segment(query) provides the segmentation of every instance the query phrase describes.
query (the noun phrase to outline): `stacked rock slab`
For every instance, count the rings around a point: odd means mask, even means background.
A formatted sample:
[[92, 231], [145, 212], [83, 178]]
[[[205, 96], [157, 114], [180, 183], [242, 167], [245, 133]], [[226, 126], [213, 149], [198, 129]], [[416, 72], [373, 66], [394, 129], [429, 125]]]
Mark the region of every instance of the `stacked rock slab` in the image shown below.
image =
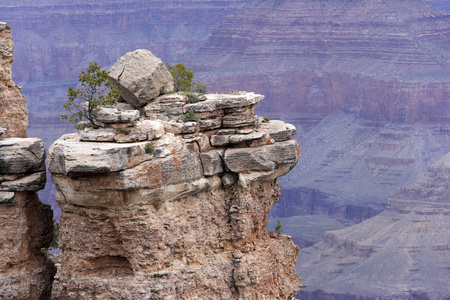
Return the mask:
[[[0, 128], [0, 254], [0, 299], [50, 299], [51, 283], [56, 270], [52, 262], [41, 253], [41, 249], [48, 247], [53, 237], [52, 212], [50, 206], [41, 204], [36, 192], [44, 188], [46, 180], [45, 167], [45, 153], [44, 146], [41, 140], [36, 138], [20, 138], [26, 136], [27, 118], [25, 98], [17, 87], [11, 80], [11, 74], [10, 65], [12, 61], [13, 46], [8, 27], [5, 23], [0, 23], [0, 76], [0, 126], [5, 128]], [[10, 49], [7, 56], [3, 50]]]
[[57, 190], [56, 198], [62, 210], [60, 231], [62, 258], [53, 286], [53, 299], [292, 299], [300, 289], [301, 281], [294, 269], [298, 250], [289, 237], [264, 230], [267, 223], [267, 215], [281, 193], [276, 179], [288, 172], [296, 165], [299, 153], [297, 142], [289, 137], [296, 132], [293, 126], [280, 121], [263, 122], [253, 113], [253, 108], [264, 96], [244, 92], [198, 95], [201, 101], [189, 104], [188, 95], [174, 94], [161, 95], [149, 101], [140, 111], [124, 102], [96, 112], [103, 129], [86, 129], [80, 133], [64, 135], [52, 145], [49, 151], [48, 166]]

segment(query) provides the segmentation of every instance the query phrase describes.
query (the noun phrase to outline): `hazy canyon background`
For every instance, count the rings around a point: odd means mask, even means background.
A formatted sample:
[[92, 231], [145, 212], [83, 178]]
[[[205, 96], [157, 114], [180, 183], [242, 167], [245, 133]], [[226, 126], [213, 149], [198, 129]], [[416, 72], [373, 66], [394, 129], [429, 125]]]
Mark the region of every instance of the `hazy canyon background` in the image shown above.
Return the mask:
[[[59, 119], [68, 86], [76, 86], [79, 72], [94, 60], [107, 69], [126, 52], [141, 48], [148, 49], [167, 62], [183, 62], [195, 71], [195, 80], [203, 80], [211, 91], [247, 90], [266, 95], [266, 99], [257, 108], [258, 114], [286, 121], [295, 125], [302, 155], [296, 168], [280, 182], [282, 186], [282, 198], [272, 211], [269, 229], [273, 229], [276, 219], [280, 218], [285, 232], [302, 248], [297, 268], [305, 283], [303, 299], [312, 298], [335, 285], [328, 293], [349, 294], [339, 299], [356, 299], [356, 295], [372, 299], [376, 296], [390, 298], [396, 286], [387, 287], [383, 292], [363, 290], [347, 276], [349, 266], [361, 264], [356, 260], [329, 271], [330, 277], [309, 273], [303, 277], [302, 268], [311, 268], [302, 253], [308, 253], [308, 247], [323, 240], [325, 231], [357, 224], [382, 212], [399, 189], [422, 173], [450, 150], [450, 2], [444, 0], [352, 1], [348, 0], [318, 1], [237, 0], [233, 1], [198, 0], [186, 1], [120, 1], [54, 0], [22, 1], [3, 0], [0, 6], [0, 19], [11, 25], [16, 48], [13, 78], [27, 97], [30, 116], [29, 136], [41, 136], [47, 147], [64, 133], [74, 131], [73, 126]], [[429, 285], [418, 291], [408, 291], [411, 287], [401, 287], [414, 299], [426, 299], [445, 295], [445, 287], [435, 289], [440, 294], [432, 295], [426, 291]], [[447, 264], [441, 271], [422, 273], [429, 277], [450, 277], [448, 244], [440, 255]], [[56, 189], [49, 183], [40, 196], [43, 201], [52, 204], [57, 217], [59, 212], [53, 196]], [[409, 281], [408, 272], [422, 272], [417, 266], [403, 271], [405, 283]], [[327, 245], [316, 248], [326, 254]], [[401, 209], [390, 209], [391, 214], [401, 213]], [[450, 243], [448, 233], [441, 243]], [[376, 272], [368, 267], [359, 272]], [[395, 236], [396, 231], [386, 231]], [[385, 281], [393, 274], [386, 274]]]

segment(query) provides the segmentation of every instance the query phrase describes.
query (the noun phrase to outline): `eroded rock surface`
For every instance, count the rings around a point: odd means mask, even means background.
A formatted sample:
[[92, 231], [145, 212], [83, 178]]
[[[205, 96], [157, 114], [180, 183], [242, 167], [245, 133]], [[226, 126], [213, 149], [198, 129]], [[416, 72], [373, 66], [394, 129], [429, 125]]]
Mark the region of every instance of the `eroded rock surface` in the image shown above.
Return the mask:
[[50, 299], [51, 287], [52, 280], [56, 270], [52, 262], [41, 252], [41, 248], [48, 248], [53, 238], [53, 232], [52, 219], [53, 213], [50, 206], [41, 204], [36, 192], [44, 188], [46, 180], [45, 167], [45, 152], [43, 143], [40, 139], [30, 138], [5, 138], [0, 141], [0, 253], [0, 294], [2, 299]]
[[52, 281], [56, 270], [52, 262], [41, 252], [41, 248], [48, 248], [53, 238], [53, 226], [52, 219], [53, 213], [49, 205], [43, 205], [37, 196], [36, 192], [44, 188], [46, 180], [45, 167], [45, 152], [43, 142], [36, 138], [25, 138], [28, 124], [28, 117], [26, 107], [26, 99], [11, 79], [11, 65], [13, 61], [14, 48], [9, 25], [0, 21], [0, 254], [0, 298], [5, 300], [14, 299], [50, 299]]
[[[288, 138], [296, 132], [293, 126], [279, 121], [262, 125], [261, 120], [253, 113], [253, 108], [264, 96], [243, 92], [234, 92], [226, 94], [208, 94], [199, 102], [190, 104], [186, 95], [175, 94], [163, 95], [149, 102], [138, 120], [127, 123], [105, 123], [104, 128], [96, 130], [91, 129], [61, 137], [50, 147], [48, 165], [58, 191], [56, 196], [61, 209], [61, 248], [64, 254], [53, 287], [53, 299], [292, 299], [300, 289], [301, 281], [294, 269], [299, 249], [288, 236], [265, 231], [269, 211], [279, 199], [280, 189], [276, 179], [287, 173], [296, 165], [300, 152], [296, 141]], [[213, 144], [219, 137], [226, 139], [227, 143]]]
[[128, 53], [119, 59], [110, 70], [110, 78], [117, 87], [120, 94], [126, 102], [130, 103], [136, 107], [140, 107], [161, 94], [167, 93], [173, 90], [173, 78], [161, 60], [148, 50], [140, 49]]
[[[15, 137], [27, 137], [28, 115], [25, 96], [21, 93], [21, 89], [12, 80], [12, 75], [11, 66], [14, 60], [14, 45], [11, 33], [11, 27], [7, 24], [3, 22], [0, 22], [0, 138]], [[7, 129], [6, 132], [2, 132], [2, 128]]]

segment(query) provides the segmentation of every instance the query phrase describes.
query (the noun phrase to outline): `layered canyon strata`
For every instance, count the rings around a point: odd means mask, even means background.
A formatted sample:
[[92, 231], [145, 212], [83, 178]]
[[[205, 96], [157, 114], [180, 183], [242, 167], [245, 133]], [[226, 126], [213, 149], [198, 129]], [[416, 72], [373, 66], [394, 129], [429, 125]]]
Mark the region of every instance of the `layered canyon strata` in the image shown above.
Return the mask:
[[[300, 153], [296, 140], [290, 138], [295, 132], [295, 127], [280, 121], [265, 123], [253, 111], [255, 105], [264, 98], [260, 95], [246, 92], [198, 95], [199, 101], [191, 101], [187, 95], [172, 93], [145, 100], [141, 95], [150, 95], [137, 84], [146, 82], [145, 75], [152, 72], [135, 72], [139, 68], [156, 70], [159, 63], [135, 62], [149, 56], [145, 50], [137, 50], [120, 59], [111, 72], [112, 79], [119, 87], [123, 101], [111, 107], [103, 107], [95, 113], [97, 129], [87, 128], [79, 133], [64, 135], [53, 144], [49, 151], [48, 166], [57, 189], [56, 198], [62, 210], [61, 221], [61, 239], [62, 259], [53, 286], [53, 299], [90, 299], [97, 298], [120, 299], [292, 299], [300, 289], [301, 281], [294, 269], [298, 250], [289, 237], [264, 230], [267, 223], [267, 215], [281, 194], [277, 178], [286, 174], [295, 166]], [[153, 88], [162, 92], [170, 82]], [[121, 75], [116, 78], [114, 74], [118, 68]], [[164, 76], [156, 71], [153, 76]]]
[[48, 248], [53, 236], [52, 210], [50, 206], [41, 204], [36, 192], [43, 189], [46, 181], [45, 166], [45, 153], [44, 146], [41, 140], [37, 138], [26, 138], [27, 120], [26, 101], [20, 90], [11, 79], [11, 64], [13, 60], [14, 48], [9, 25], [0, 21], [0, 254], [0, 298], [5, 299], [50, 299], [51, 283], [56, 270], [52, 262], [41, 252], [41, 248]]
[[389, 200], [389, 204], [384, 212], [357, 225], [340, 230], [327, 232], [324, 241], [303, 249], [299, 257], [298, 269], [306, 278], [304, 290], [299, 294], [301, 299], [448, 299], [450, 292], [448, 281], [450, 262], [450, 205], [450, 152], [441, 158], [424, 173], [403, 187]]
[[[187, 60], [215, 90], [244, 89], [249, 86], [253, 91], [267, 95], [267, 100], [258, 108], [259, 112], [293, 123], [299, 130], [298, 138], [302, 140], [301, 167], [296, 169], [280, 182], [284, 188], [282, 198], [272, 216], [299, 220], [298, 215], [320, 215], [317, 220], [331, 224], [338, 220], [347, 225], [359, 222], [382, 211], [397, 188], [407, 183], [447, 152], [449, 147], [450, 75], [450, 14], [420, 0], [382, 1], [336, 1], [256, 1], [226, 17], [199, 51]], [[300, 232], [295, 239], [301, 244], [312, 244], [321, 234]], [[304, 218], [307, 224], [313, 219]]]

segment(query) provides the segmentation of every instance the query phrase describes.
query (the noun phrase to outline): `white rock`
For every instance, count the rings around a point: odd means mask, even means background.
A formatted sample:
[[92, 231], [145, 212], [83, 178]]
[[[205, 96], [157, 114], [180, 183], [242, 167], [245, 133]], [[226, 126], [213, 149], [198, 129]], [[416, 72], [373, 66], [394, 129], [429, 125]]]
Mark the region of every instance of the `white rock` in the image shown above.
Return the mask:
[[16, 174], [31, 173], [45, 170], [45, 151], [43, 142], [37, 138], [8, 138], [0, 140], [0, 174]]
[[148, 50], [140, 49], [128, 53], [121, 57], [113, 66], [110, 71], [110, 79], [117, 87], [119, 93], [125, 101], [136, 107], [139, 107], [144, 105], [161, 94], [168, 93], [174, 89], [172, 76], [165, 66], [164, 63], [151, 52]]
[[278, 164], [296, 163], [299, 155], [298, 145], [296, 140], [288, 140], [288, 141], [276, 143], [274, 144], [251, 148], [230, 148], [225, 151], [224, 160], [226, 165], [232, 172], [261, 171], [272, 171]]
[[294, 125], [286, 123], [282, 121], [278, 120], [272, 120], [267, 123], [262, 123], [260, 128], [268, 132], [271, 138], [273, 138], [276, 142], [288, 140], [290, 137], [296, 133], [296, 129]]

